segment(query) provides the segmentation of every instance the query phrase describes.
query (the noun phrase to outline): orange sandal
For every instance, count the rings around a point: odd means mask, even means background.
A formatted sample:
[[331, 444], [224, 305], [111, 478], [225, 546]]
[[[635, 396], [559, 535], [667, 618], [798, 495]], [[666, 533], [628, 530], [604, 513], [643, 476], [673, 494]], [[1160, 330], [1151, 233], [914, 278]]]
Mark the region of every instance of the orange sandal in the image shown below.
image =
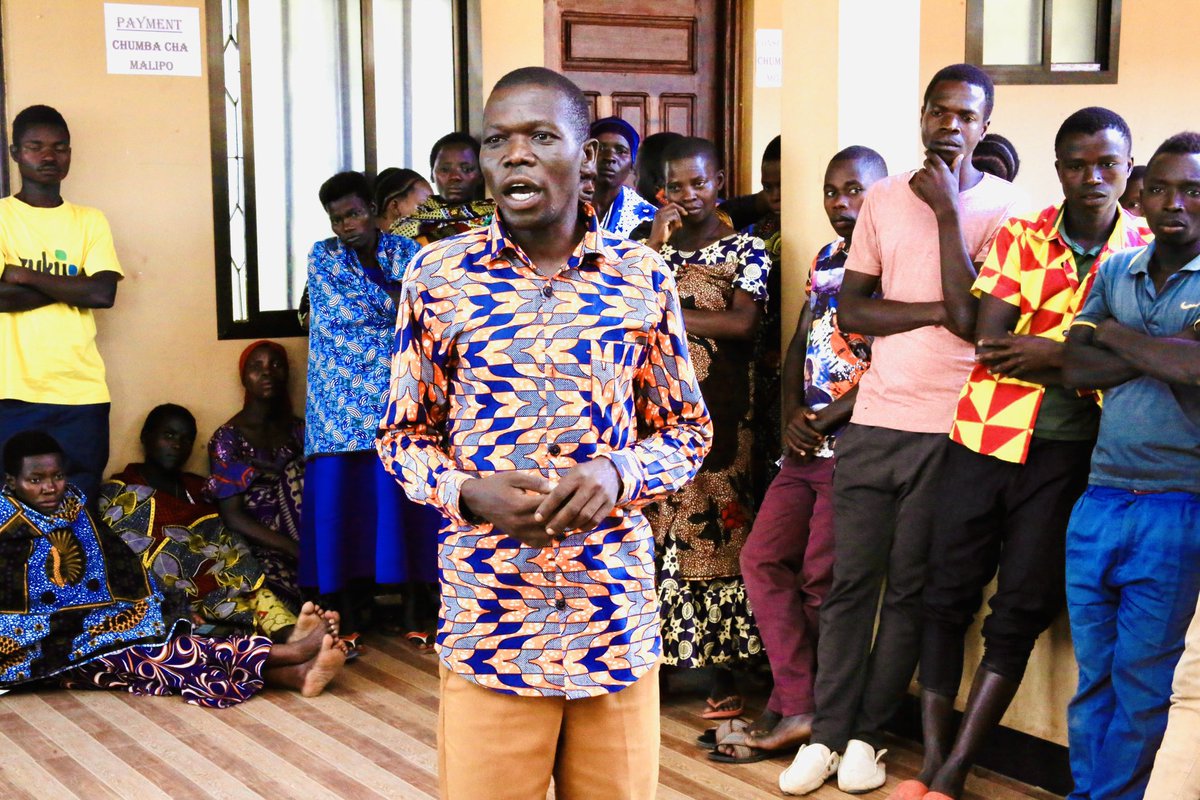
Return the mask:
[[701, 718], [712, 720], [731, 719], [741, 716], [744, 710], [744, 701], [740, 695], [731, 695], [718, 701], [711, 698], [705, 699], [710, 709], [700, 714]]

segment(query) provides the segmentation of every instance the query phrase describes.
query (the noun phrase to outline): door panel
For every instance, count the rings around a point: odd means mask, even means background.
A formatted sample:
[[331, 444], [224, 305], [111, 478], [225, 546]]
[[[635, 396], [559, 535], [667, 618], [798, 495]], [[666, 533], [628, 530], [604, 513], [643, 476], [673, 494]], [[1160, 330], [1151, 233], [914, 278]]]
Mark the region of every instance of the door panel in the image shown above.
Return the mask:
[[642, 137], [666, 130], [713, 139], [725, 156], [728, 185], [736, 185], [734, 155], [739, 132], [736, 113], [739, 46], [737, 0], [605, 0], [603, 14], [598, 14], [596, 0], [545, 0], [545, 64], [566, 74], [584, 90], [594, 118], [616, 115], [630, 123]]

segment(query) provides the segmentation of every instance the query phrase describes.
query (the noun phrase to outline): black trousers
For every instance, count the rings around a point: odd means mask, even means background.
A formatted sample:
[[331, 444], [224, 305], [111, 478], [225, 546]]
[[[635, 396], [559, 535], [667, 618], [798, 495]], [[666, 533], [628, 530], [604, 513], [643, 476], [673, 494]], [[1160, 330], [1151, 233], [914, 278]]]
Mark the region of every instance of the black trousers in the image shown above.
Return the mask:
[[940, 508], [935, 521], [923, 597], [924, 615], [920, 677], [923, 688], [952, 698], [958, 694], [963, 668], [965, 634], [982, 603], [982, 591], [998, 572], [998, 587], [989, 604], [991, 610], [982, 628], [985, 646], [982, 668], [1020, 682], [1036, 639], [1063, 609], [1065, 600], [1065, 533], [1072, 507], [1086, 487], [1093, 442], [1057, 442], [1034, 437], [1024, 466], [983, 455], [952, 442], [939, 485]]
[[878, 750], [884, 743], [883, 727], [898, 709], [915, 672], [921, 639], [922, 595], [932, 523], [940, 501], [935, 489], [950, 441], [946, 434], [905, 432], [851, 423], [839, 439], [834, 480], [834, 524], [835, 558], [832, 586], [822, 606], [819, 619], [818, 666], [815, 684], [816, 705], [812, 741], [841, 752], [849, 739], [860, 739]]

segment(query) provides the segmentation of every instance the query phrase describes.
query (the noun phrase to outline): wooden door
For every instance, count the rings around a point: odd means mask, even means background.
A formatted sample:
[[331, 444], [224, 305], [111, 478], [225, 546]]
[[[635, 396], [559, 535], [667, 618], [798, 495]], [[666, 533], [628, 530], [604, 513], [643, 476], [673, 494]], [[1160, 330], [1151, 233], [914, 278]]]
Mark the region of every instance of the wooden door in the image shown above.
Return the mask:
[[664, 130], [712, 139], [724, 155], [728, 186], [736, 186], [737, 151], [739, 135], [737, 104], [739, 85], [740, 38], [738, 0], [545, 0], [545, 64], [567, 75], [583, 89], [590, 101], [593, 119], [615, 114], [630, 123], [642, 137]]

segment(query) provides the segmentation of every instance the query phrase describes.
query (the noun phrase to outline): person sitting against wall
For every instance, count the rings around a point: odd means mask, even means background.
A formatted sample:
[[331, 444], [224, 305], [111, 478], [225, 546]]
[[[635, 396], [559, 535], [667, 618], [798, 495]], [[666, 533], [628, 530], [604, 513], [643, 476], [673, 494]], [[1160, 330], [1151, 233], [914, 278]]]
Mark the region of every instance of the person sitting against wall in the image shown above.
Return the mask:
[[317, 193], [335, 235], [314, 244], [307, 260], [311, 304], [305, 437], [306, 477], [304, 489], [300, 569], [300, 585], [317, 590], [329, 606], [340, 610], [346, 629], [360, 630], [360, 610], [368, 614], [372, 587], [403, 585], [405, 601], [402, 631], [417, 644], [430, 644], [436, 621], [436, 544], [442, 517], [435, 510], [414, 504], [382, 465], [375, 451], [375, 440], [389, 390], [397, 305], [406, 268], [420, 248], [409, 238], [379, 231], [373, 223], [373, 206], [366, 177], [358, 172], [341, 172], [326, 180]]
[[422, 246], [446, 237], [490, 224], [495, 210], [495, 201], [483, 199], [484, 184], [479, 165], [480, 142], [465, 132], [452, 132], [439, 139], [431, 148], [430, 165], [438, 193], [426, 199], [409, 215], [393, 223], [389, 232], [412, 239]]
[[374, 205], [376, 212], [376, 224], [381, 231], [388, 231], [397, 220], [408, 217], [414, 213], [418, 207], [434, 194], [433, 186], [421, 175], [413, 169], [392, 167], [382, 170], [376, 177], [374, 184]]
[[316, 696], [339, 674], [345, 660], [344, 644], [337, 639], [338, 616], [308, 612], [293, 630], [292, 641], [277, 644], [264, 636], [203, 637], [189, 632], [189, 607], [183, 595], [165, 589], [153, 570], [103, 523], [98, 523], [85, 508], [83, 492], [66, 480], [63, 448], [44, 431], [23, 431], [10, 438], [3, 448], [5, 484], [0, 496], [0, 559], [11, 575], [0, 588], [0, 691], [45, 680], [66, 688], [121, 689], [137, 695], [180, 695], [190, 703], [216, 709], [245, 702], [266, 684], [297, 690], [305, 696]]
[[285, 641], [297, 622], [297, 616], [264, 585], [263, 571], [242, 536], [229, 529], [221, 520], [216, 507], [203, 500], [204, 478], [183, 469], [192, 452], [197, 432], [195, 417], [185, 408], [170, 403], [156, 406], [146, 417], [140, 436], [145, 461], [130, 464], [101, 485], [97, 503], [102, 518], [151, 568], [164, 585], [187, 595], [194, 619], [203, 623], [246, 630]]
[[294, 415], [287, 389], [289, 366], [286, 352], [280, 344], [262, 339], [246, 347], [239, 360], [239, 374], [245, 391], [243, 408], [212, 434], [208, 447], [211, 474], [204, 488], [205, 498], [218, 506], [220, 518], [231, 530], [244, 537], [263, 570], [266, 586], [293, 610], [299, 607], [301, 599], [297, 579], [300, 531], [300, 510], [303, 487], [303, 461], [304, 421]]

